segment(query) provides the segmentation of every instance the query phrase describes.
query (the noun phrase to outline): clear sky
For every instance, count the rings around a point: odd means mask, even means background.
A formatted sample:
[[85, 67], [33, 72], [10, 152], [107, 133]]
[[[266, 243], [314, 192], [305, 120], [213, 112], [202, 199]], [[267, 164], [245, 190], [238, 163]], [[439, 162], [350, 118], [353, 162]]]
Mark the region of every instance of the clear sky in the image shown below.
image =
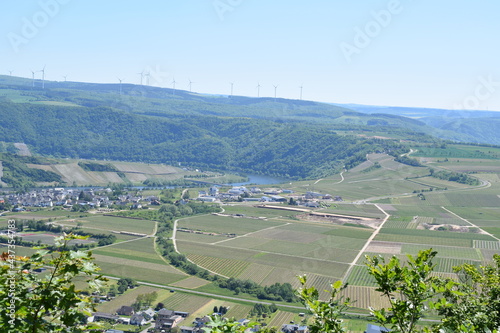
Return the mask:
[[496, 0], [341, 0], [108, 0], [5, 0], [0, 2], [0, 73], [31, 78], [31, 69], [40, 70], [46, 65], [46, 79], [62, 81], [65, 74], [70, 81], [118, 83], [117, 76], [129, 83], [140, 83], [140, 71], [150, 71], [149, 83], [154, 86], [171, 87], [174, 78], [178, 89], [189, 89], [188, 82], [192, 81], [192, 90], [200, 93], [229, 94], [233, 82], [235, 95], [257, 96], [257, 86], [260, 82], [260, 96], [274, 96], [274, 85], [278, 85], [277, 97], [299, 99], [302, 85], [304, 99], [324, 102], [468, 109], [500, 110], [500, 2]]

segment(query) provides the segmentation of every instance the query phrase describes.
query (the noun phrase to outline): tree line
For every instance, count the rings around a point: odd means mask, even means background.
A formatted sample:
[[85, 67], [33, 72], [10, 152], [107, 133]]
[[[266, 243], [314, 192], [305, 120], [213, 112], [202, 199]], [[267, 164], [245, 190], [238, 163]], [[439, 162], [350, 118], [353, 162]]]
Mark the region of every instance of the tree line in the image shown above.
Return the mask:
[[438, 171], [435, 171], [432, 167], [430, 170], [430, 174], [432, 177], [444, 180], [456, 182], [469, 185], [474, 186], [480, 185], [480, 181], [476, 178], [470, 176], [464, 173], [460, 173], [449, 171], [442, 170]]

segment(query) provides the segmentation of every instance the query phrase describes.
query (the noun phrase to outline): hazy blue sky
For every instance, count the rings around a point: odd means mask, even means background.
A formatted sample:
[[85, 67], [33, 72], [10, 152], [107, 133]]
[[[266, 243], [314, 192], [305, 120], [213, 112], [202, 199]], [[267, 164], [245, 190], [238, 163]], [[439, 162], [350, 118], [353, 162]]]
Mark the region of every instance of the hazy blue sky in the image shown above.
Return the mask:
[[31, 77], [30, 69], [39, 70], [46, 64], [46, 79], [62, 81], [65, 74], [69, 80], [91, 82], [118, 82], [117, 77], [124, 78], [124, 82], [139, 83], [141, 70], [151, 71], [150, 85], [171, 87], [174, 76], [179, 89], [188, 89], [188, 79], [193, 81], [192, 88], [195, 92], [225, 94], [230, 93], [230, 82], [234, 82], [234, 95], [257, 96], [257, 83], [261, 83], [260, 96], [273, 96], [276, 84], [278, 97], [299, 98], [301, 84], [304, 99], [327, 102], [387, 105], [500, 110], [500, 2], [496, 0], [439, 0], [369, 0], [365, 1], [313, 0], [141, 0], [100, 1], [94, 0], [5, 0], [0, 3], [0, 73]]

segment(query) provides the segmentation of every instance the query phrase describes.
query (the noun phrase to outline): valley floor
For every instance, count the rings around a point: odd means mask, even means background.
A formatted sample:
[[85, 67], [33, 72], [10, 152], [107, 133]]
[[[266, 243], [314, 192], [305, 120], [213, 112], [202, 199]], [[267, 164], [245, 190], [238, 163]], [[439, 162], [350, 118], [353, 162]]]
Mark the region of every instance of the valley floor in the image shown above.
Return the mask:
[[[253, 202], [233, 202], [222, 205], [223, 213], [200, 215], [177, 219], [173, 236], [177, 251], [199, 266], [221, 276], [253, 281], [263, 285], [289, 282], [296, 289], [299, 285], [297, 275], [306, 274], [310, 284], [318, 288], [322, 297], [326, 297], [330, 284], [340, 279], [350, 284], [344, 294], [357, 301], [353, 310], [359, 314], [346, 318], [346, 324], [352, 332], [362, 332], [367, 323], [362, 317], [369, 307], [380, 307], [386, 305], [374, 288], [375, 284], [364, 264], [366, 256], [376, 255], [404, 257], [430, 247], [438, 251], [435, 273], [453, 278], [453, 267], [464, 263], [481, 264], [490, 261], [494, 253], [500, 253], [500, 171], [495, 163], [484, 163], [480, 172], [473, 175], [482, 181], [481, 186], [471, 186], [428, 177], [428, 167], [413, 167], [398, 163], [387, 154], [368, 155], [368, 161], [353, 169], [338, 175], [313, 181], [294, 182], [273, 186], [287, 199], [298, 200], [314, 192], [316, 196], [307, 201], [320, 203], [318, 207], [296, 207], [283, 203], [262, 204]], [[104, 274], [114, 277], [129, 277], [141, 282], [141, 290], [156, 290], [159, 294], [157, 301], [177, 310], [191, 312], [193, 317], [208, 314], [214, 306], [224, 305], [230, 308], [228, 315], [240, 319], [248, 316], [256, 300], [250, 296], [219, 288], [214, 283], [188, 274], [169, 265], [154, 243], [158, 223], [148, 220], [106, 216], [101, 213], [66, 216], [60, 213], [44, 211], [0, 215], [0, 224], [5, 225], [7, 219], [52, 218], [59, 225], [74, 226], [79, 225], [85, 230], [116, 234], [117, 242], [92, 250], [97, 262]], [[263, 321], [273, 325], [280, 325], [291, 321], [300, 322], [305, 319], [297, 315], [304, 310], [300, 305], [277, 302], [280, 310]], [[475, 160], [460, 159], [460, 162], [439, 162], [431, 158], [422, 158], [423, 162], [435, 168], [454, 170], [468, 170], [482, 164]], [[125, 294], [100, 305], [98, 310], [112, 312], [121, 305], [129, 305], [136, 296]], [[191, 199], [197, 198], [198, 189], [187, 190]], [[262, 191], [269, 191], [271, 186], [262, 186]], [[344, 201], [323, 198], [341, 197]], [[19, 248], [28, 254], [32, 250]]]

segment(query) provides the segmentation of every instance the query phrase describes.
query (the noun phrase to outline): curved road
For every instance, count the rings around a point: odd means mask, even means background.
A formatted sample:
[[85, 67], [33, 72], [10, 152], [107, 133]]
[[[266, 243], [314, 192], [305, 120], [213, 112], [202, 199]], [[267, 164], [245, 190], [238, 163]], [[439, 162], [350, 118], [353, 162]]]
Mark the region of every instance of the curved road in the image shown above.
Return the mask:
[[[180, 219], [176, 219], [174, 222], [172, 235], [171, 239], [174, 247], [175, 252], [176, 252], [179, 254], [181, 254], [178, 249], [177, 246], [176, 240], [177, 226], [179, 220], [182, 220]], [[188, 258], [186, 257], [187, 260], [192, 263], [198, 266], [215, 275], [217, 275], [225, 278], [227, 279], [230, 278], [226, 276], [215, 272], [206, 268], [201, 266], [201, 265], [195, 263]], [[212, 215], [210, 214], [205, 214], [205, 217], [207, 215]], [[204, 216], [204, 215], [198, 215], [198, 217], [200, 216]], [[223, 211], [225, 210], [221, 207]], [[185, 217], [188, 218], [190, 217]]]
[[[340, 174], [341, 180], [335, 183], [332, 184], [339, 184], [343, 182], [344, 181], [344, 177], [343, 175], [344, 171], [343, 170]], [[323, 180], [323, 178], [317, 180], [313, 183], [316, 184]]]

